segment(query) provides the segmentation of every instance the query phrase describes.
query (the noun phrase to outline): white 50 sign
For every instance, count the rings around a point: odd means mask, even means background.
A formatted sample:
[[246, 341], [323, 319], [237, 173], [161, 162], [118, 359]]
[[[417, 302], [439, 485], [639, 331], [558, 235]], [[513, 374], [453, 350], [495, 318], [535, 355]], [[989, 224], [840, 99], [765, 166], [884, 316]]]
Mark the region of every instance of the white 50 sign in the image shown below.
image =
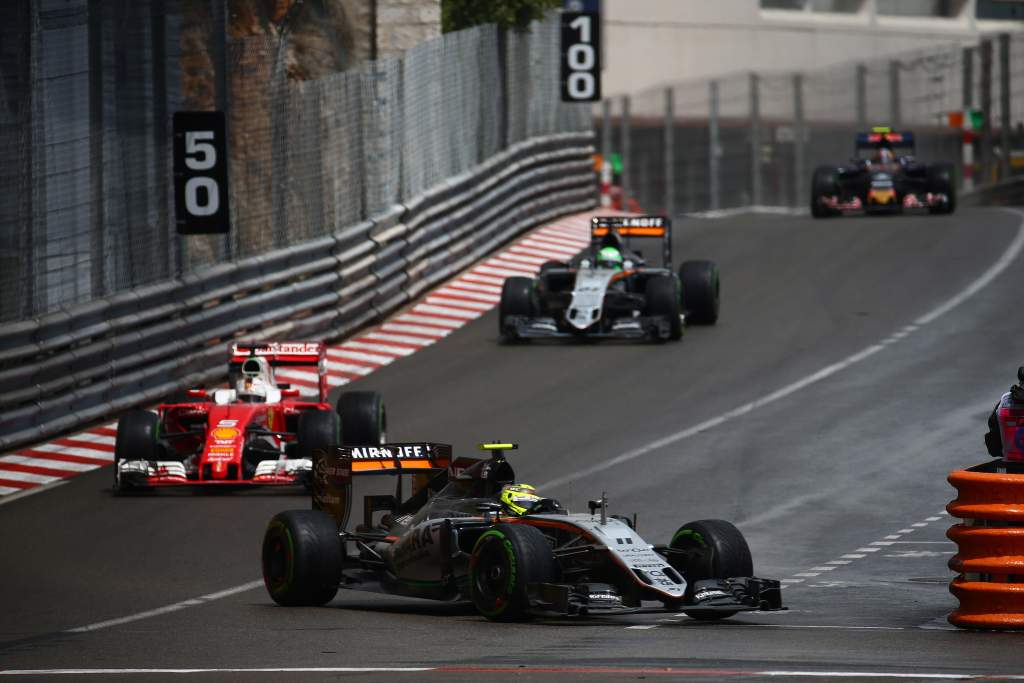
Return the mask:
[[600, 78], [600, 27], [599, 14], [595, 12], [563, 12], [561, 16], [561, 76], [563, 101], [578, 102], [598, 101], [601, 97]]
[[224, 118], [223, 112], [175, 112], [174, 117], [174, 163], [176, 220], [178, 232], [182, 234], [200, 234], [225, 233], [229, 231], [227, 161]]

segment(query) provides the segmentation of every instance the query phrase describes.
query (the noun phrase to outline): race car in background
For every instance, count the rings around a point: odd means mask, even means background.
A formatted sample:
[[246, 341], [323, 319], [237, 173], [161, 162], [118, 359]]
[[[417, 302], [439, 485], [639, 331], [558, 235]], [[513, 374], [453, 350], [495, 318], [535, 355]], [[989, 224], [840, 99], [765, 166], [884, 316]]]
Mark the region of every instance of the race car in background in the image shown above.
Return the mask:
[[[538, 338], [610, 338], [676, 340], [681, 339], [684, 324], [715, 324], [719, 315], [720, 284], [718, 267], [713, 262], [704, 260], [682, 262], [677, 275], [672, 266], [671, 222], [666, 216], [616, 217], [603, 216], [592, 218], [590, 246], [568, 262], [550, 261], [542, 265], [537, 278], [511, 277], [504, 281], [499, 307], [499, 333], [502, 340], [510, 342]], [[662, 241], [662, 266], [648, 266], [640, 251], [632, 247], [633, 238], [654, 238]]]
[[[480, 444], [489, 457], [452, 459], [451, 445], [408, 442], [377, 447], [343, 447], [315, 456], [312, 509], [284, 511], [270, 520], [262, 543], [262, 570], [269, 597], [282, 606], [314, 606], [329, 603], [340, 588], [438, 600], [471, 601], [481, 615], [493, 621], [523, 621], [535, 616], [609, 615], [636, 612], [647, 602], [703, 620], [723, 619], [743, 611], [782, 609], [780, 581], [754, 577], [750, 548], [737, 528], [724, 520], [703, 520], [681, 525], [667, 545], [650, 545], [637, 533], [635, 519], [608, 515], [606, 495], [588, 503], [589, 513], [570, 514], [560, 503], [517, 481], [505, 453], [518, 447], [512, 443]], [[397, 479], [394, 495], [369, 495], [353, 507], [352, 486], [374, 478], [367, 475], [391, 475]], [[363, 511], [357, 524], [348, 523], [351, 508]], [[402, 496], [404, 478], [412, 480], [408, 497]]]
[[[229, 388], [188, 390], [189, 402], [161, 404], [156, 411], [134, 410], [123, 415], [118, 422], [115, 446], [115, 492], [123, 492], [167, 486], [236, 486], [309, 484], [313, 452], [346, 443], [384, 443], [386, 439], [386, 415], [382, 398], [375, 392], [347, 392], [339, 398], [336, 411], [327, 401], [325, 345], [317, 342], [257, 342], [232, 344], [229, 355]], [[315, 368], [320, 378], [316, 400], [302, 398], [298, 390], [275, 381], [274, 369], [281, 367]]]
[[821, 218], [855, 212], [878, 213], [898, 213], [907, 210], [926, 210], [934, 214], [952, 213], [956, 206], [955, 175], [953, 165], [948, 163], [923, 164], [914, 158], [915, 142], [911, 132], [895, 132], [887, 127], [876, 127], [871, 132], [859, 133], [856, 138], [856, 156], [846, 166], [818, 166], [812, 177], [810, 207], [813, 217]]

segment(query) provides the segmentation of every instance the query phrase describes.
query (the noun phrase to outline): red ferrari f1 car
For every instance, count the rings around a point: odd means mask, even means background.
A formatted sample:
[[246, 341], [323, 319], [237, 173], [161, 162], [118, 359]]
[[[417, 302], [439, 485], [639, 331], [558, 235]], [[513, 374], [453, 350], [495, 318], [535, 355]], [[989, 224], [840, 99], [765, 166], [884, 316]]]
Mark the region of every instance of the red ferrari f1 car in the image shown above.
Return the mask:
[[[327, 401], [325, 345], [315, 342], [258, 342], [250, 344], [232, 344], [229, 359], [229, 388], [211, 390], [191, 389], [187, 393], [191, 401], [159, 405], [156, 412], [135, 409], [122, 416], [118, 423], [115, 450], [115, 492], [122, 492], [168, 486], [233, 486], [309, 484], [313, 451], [349, 444], [384, 444], [386, 439], [386, 413], [380, 394], [364, 391], [342, 393], [335, 410]], [[301, 397], [298, 390], [275, 381], [274, 370], [279, 367], [315, 368], [320, 378], [316, 400]]]

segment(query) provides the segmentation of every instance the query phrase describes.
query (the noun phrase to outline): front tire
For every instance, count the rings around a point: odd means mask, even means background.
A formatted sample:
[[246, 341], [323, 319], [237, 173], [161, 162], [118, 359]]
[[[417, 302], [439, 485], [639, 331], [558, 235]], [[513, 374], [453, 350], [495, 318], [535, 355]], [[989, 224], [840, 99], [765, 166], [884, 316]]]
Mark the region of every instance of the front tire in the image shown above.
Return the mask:
[[347, 446], [356, 445], [383, 445], [386, 441], [387, 422], [384, 401], [379, 393], [371, 391], [352, 391], [343, 393], [338, 399], [337, 410], [341, 424], [341, 445]]
[[828, 166], [822, 166], [815, 169], [812, 178], [811, 186], [810, 209], [813, 218], [824, 218], [834, 216], [840, 213], [822, 205], [820, 201], [821, 197], [826, 195], [833, 196], [838, 195], [838, 180], [835, 168]]
[[534, 285], [534, 279], [527, 277], [509, 277], [503, 283], [498, 313], [499, 335], [503, 341], [512, 342], [520, 339], [515, 330], [506, 324], [506, 319], [510, 316], [534, 317], [536, 311]]
[[[709, 579], [723, 579], [735, 577], [749, 577], [753, 575], [753, 563], [748, 544], [740, 531], [730, 521], [711, 519], [691, 522], [680, 527], [673, 536], [670, 548], [690, 551], [686, 562], [670, 561], [673, 567], [682, 574], [691, 588], [698, 581]], [[690, 617], [701, 620], [717, 620], [731, 617], [737, 612], [692, 613], [686, 612]]]
[[310, 410], [300, 414], [298, 419], [296, 453], [298, 458], [313, 460], [314, 452], [320, 450], [327, 451], [339, 445], [339, 419], [335, 414], [324, 410]]
[[927, 187], [929, 192], [946, 194], [949, 202], [944, 206], [928, 208], [931, 214], [950, 214], [954, 212], [956, 207], [956, 191], [954, 179], [954, 170], [952, 165], [944, 163], [930, 165], [927, 170]]
[[264, 583], [271, 598], [278, 604], [284, 606], [319, 606], [330, 602], [336, 595], [341, 578], [342, 566], [342, 549], [336, 524], [329, 514], [316, 510], [293, 510], [276, 514], [267, 526], [262, 546], [262, 564]]
[[552, 583], [558, 580], [560, 572], [551, 548], [543, 534], [536, 528], [523, 524], [503, 524], [497, 524], [482, 535], [475, 544], [470, 562], [470, 593], [474, 605], [481, 614], [491, 621], [523, 621], [530, 618], [527, 588], [530, 583]]
[[677, 279], [669, 275], [660, 275], [649, 278], [645, 288], [645, 295], [647, 315], [667, 318], [669, 325], [669, 340], [680, 340], [683, 334], [681, 312], [681, 301]]
[[122, 416], [118, 422], [114, 455], [114, 491], [118, 493], [140, 489], [121, 479], [120, 473], [120, 462], [128, 460], [137, 460], [154, 461], [159, 460], [160, 450], [158, 441], [159, 431], [159, 416], [146, 410], [133, 410]]
[[710, 261], [687, 261], [680, 266], [679, 275], [682, 288], [682, 307], [688, 322], [703, 325], [714, 325], [718, 320], [720, 308], [720, 279], [717, 265]]

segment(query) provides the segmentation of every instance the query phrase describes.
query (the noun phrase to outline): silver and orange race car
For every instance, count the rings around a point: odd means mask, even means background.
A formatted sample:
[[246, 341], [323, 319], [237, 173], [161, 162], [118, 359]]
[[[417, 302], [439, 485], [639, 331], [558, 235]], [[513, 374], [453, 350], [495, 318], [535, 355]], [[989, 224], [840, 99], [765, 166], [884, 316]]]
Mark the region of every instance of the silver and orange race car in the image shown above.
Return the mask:
[[[386, 436], [386, 416], [382, 398], [375, 392], [345, 392], [334, 408], [327, 401], [325, 346], [318, 342], [257, 342], [232, 344], [229, 353], [229, 387], [212, 390], [192, 389], [187, 392], [189, 401], [161, 404], [155, 411], [133, 410], [123, 415], [118, 422], [115, 450], [115, 492], [125, 492], [172, 486], [233, 486], [309, 484], [313, 450], [332, 448], [344, 443], [384, 443]], [[303, 368], [318, 373], [319, 380], [316, 397], [303, 397], [298, 390], [275, 380], [276, 368]]]
[[[315, 456], [312, 509], [281, 512], [269, 522], [262, 546], [263, 579], [272, 600], [284, 606], [319, 606], [332, 600], [340, 587], [427, 599], [471, 601], [482, 616], [495, 621], [515, 621], [537, 616], [577, 616], [636, 612], [647, 602], [703, 620], [722, 619], [744, 611], [782, 609], [780, 581], [753, 577], [753, 564], [747, 543], [737, 528], [724, 520], [703, 520], [681, 525], [667, 545], [651, 545], [637, 533], [635, 520], [608, 514], [606, 496], [589, 503], [589, 513], [570, 514], [560, 503], [517, 481], [504, 452], [517, 447], [510, 443], [481, 444], [490, 457], [453, 459], [449, 445], [428, 443], [343, 447]], [[374, 479], [374, 475], [396, 476], [395, 493], [362, 496], [362, 518], [350, 523], [353, 485]], [[407, 479], [411, 495], [403, 497], [403, 479]]]

